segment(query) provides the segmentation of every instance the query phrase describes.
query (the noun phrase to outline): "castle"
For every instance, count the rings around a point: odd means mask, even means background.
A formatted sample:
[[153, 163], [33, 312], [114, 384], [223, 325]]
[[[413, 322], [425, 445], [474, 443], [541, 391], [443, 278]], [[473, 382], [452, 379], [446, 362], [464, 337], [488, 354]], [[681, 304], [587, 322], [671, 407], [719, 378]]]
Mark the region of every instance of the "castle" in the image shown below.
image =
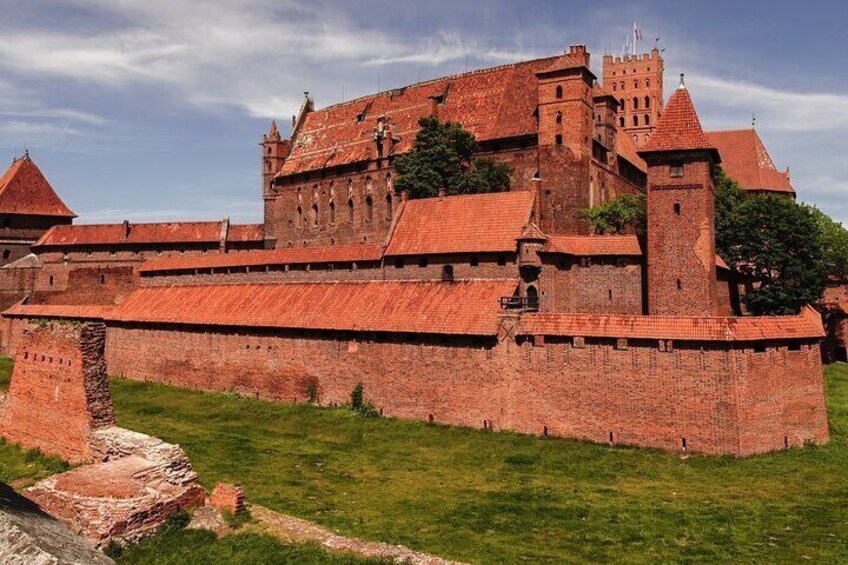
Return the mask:
[[[347, 402], [351, 389], [362, 382], [366, 397], [386, 415], [453, 424], [715, 454], [743, 455], [828, 440], [820, 346], [824, 333], [820, 315], [809, 308], [796, 316], [740, 317], [740, 295], [746, 291], [715, 253], [713, 172], [719, 164], [746, 189], [794, 195], [788, 174], [777, 170], [755, 131], [704, 132], [683, 81], [665, 103], [661, 53], [605, 58], [602, 86], [590, 70], [590, 53], [581, 45], [560, 55], [445, 77], [318, 109], [307, 95], [285, 140], [275, 123], [261, 141], [263, 225], [231, 225], [229, 221], [159, 224], [57, 225], [44, 232], [27, 255], [0, 268], [0, 289], [7, 305], [1, 346], [14, 355], [22, 326], [34, 319], [103, 320], [107, 326], [106, 355], [110, 374], [211, 390], [228, 390], [275, 400], [335, 405]], [[411, 150], [420, 118], [429, 116], [460, 123], [478, 138], [481, 154], [511, 165], [510, 192], [411, 200], [394, 190], [394, 158]], [[648, 235], [593, 236], [579, 211], [626, 194], [647, 193]]]

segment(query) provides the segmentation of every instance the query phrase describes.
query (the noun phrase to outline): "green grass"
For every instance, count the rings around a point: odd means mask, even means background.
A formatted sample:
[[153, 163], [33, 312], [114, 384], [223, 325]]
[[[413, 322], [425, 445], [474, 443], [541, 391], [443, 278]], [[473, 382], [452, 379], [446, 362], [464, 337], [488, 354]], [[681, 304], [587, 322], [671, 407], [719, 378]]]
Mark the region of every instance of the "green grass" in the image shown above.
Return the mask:
[[13, 366], [13, 362], [11, 358], [7, 357], [0, 357], [0, 391], [7, 391], [11, 377], [12, 370]]
[[254, 565], [282, 565], [287, 564], [310, 565], [387, 565], [386, 561], [361, 558], [345, 553], [330, 553], [316, 545], [283, 543], [268, 535], [251, 533], [231, 535], [218, 539], [213, 532], [205, 530], [190, 530], [164, 527], [158, 535], [139, 544], [126, 549], [115, 559], [119, 565], [227, 565], [239, 563]]
[[746, 459], [699, 457], [685, 459], [670, 453], [436, 426], [390, 419], [368, 419], [348, 411], [269, 403], [222, 394], [200, 393], [154, 384], [115, 380], [113, 388], [119, 424], [183, 445], [208, 489], [218, 481], [238, 482], [245, 486], [248, 500], [328, 526], [344, 534], [404, 545], [445, 557], [479, 563], [610, 562], [644, 563], [781, 562], [845, 562], [848, 555], [848, 365], [835, 365], [827, 368], [831, 444], [792, 450]]
[[0, 482], [11, 483], [15, 486], [28, 485], [48, 476], [68, 470], [70, 466], [59, 458], [43, 455], [39, 450], [31, 449], [23, 449], [19, 445], [7, 442], [0, 436]]

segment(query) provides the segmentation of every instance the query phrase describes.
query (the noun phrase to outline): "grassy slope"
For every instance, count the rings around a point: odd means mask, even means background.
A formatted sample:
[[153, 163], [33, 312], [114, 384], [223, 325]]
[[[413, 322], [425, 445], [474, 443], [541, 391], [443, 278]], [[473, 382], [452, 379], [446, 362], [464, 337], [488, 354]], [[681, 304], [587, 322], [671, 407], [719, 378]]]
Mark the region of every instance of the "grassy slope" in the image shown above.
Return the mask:
[[577, 442], [434, 426], [387, 419], [367, 419], [347, 411], [266, 403], [222, 394], [204, 394], [145, 383], [114, 381], [113, 390], [120, 425], [183, 444], [207, 488], [219, 480], [243, 483], [249, 500], [326, 525], [346, 534], [395, 543], [457, 559], [484, 563], [560, 562], [796, 562], [806, 559], [835, 563], [848, 555], [848, 365], [827, 368], [832, 443], [825, 447], [792, 450], [744, 460], [679, 456], [647, 450], [614, 448]]

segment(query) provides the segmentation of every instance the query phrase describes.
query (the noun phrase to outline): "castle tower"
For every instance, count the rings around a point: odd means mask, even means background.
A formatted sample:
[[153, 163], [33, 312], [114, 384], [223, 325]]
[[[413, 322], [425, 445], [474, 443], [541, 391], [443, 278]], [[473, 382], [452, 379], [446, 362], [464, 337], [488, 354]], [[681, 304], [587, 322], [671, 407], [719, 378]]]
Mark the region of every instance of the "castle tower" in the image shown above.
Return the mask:
[[270, 189], [274, 175], [278, 172], [288, 154], [291, 141], [282, 139], [275, 121], [272, 121], [271, 127], [268, 134], [264, 134], [260, 145], [262, 149], [262, 186], [263, 194], [267, 194]]
[[568, 54], [559, 58], [548, 68], [537, 73], [538, 83], [538, 142], [540, 146], [554, 145], [567, 147], [576, 155], [591, 155], [591, 140], [593, 135], [594, 109], [592, 94], [592, 87], [595, 77], [589, 69], [589, 54], [584, 45], [570, 46]]
[[605, 55], [603, 59], [603, 79], [604, 89], [619, 100], [619, 126], [632, 136], [638, 148], [644, 146], [650, 136], [654, 131], [663, 112], [663, 80], [664, 62], [658, 49], [654, 48], [649, 54], [619, 56]]
[[647, 213], [647, 265], [648, 311], [650, 315], [714, 315], [719, 313], [716, 298], [715, 216], [713, 170], [720, 161], [719, 155], [704, 133], [681, 74], [681, 83], [669, 101], [655, 132], [639, 153], [648, 166]]

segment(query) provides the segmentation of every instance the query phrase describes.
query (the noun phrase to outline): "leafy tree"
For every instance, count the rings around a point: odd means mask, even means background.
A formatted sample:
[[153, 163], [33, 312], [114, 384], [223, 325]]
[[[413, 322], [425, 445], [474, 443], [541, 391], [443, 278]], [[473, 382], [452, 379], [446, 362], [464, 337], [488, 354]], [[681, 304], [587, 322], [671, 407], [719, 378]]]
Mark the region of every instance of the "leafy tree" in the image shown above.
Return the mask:
[[817, 225], [817, 236], [818, 246], [821, 252], [822, 270], [827, 277], [834, 277], [843, 282], [848, 281], [848, 232], [842, 224], [834, 220], [813, 206], [807, 208], [813, 216]]
[[610, 234], [622, 234], [630, 226], [640, 235], [645, 233], [647, 217], [646, 210], [646, 198], [643, 194], [636, 195], [626, 194], [601, 205], [581, 210], [580, 215], [589, 222], [594, 232], [599, 235]]
[[738, 183], [727, 176], [721, 168], [717, 166], [715, 178], [715, 217], [716, 251], [725, 261], [731, 264], [731, 242], [727, 239], [732, 232], [733, 226], [738, 223], [738, 214], [739, 208], [747, 196]]
[[437, 196], [443, 187], [448, 195], [508, 191], [511, 171], [508, 165], [487, 159], [473, 157], [479, 149], [475, 137], [457, 123], [440, 121], [434, 117], [424, 117], [419, 120], [419, 129], [411, 152], [398, 158], [394, 163], [397, 176], [395, 187], [400, 191], [407, 191], [410, 198], [424, 198]]
[[821, 255], [817, 238], [818, 228], [816, 218], [809, 208], [783, 196], [771, 195], [750, 195], [741, 200], [730, 213], [732, 220], [722, 227], [722, 237], [727, 255], [724, 259], [739, 272], [758, 283], [744, 298], [750, 312], [756, 315], [797, 313], [803, 305], [817, 301], [822, 294], [824, 282]]

